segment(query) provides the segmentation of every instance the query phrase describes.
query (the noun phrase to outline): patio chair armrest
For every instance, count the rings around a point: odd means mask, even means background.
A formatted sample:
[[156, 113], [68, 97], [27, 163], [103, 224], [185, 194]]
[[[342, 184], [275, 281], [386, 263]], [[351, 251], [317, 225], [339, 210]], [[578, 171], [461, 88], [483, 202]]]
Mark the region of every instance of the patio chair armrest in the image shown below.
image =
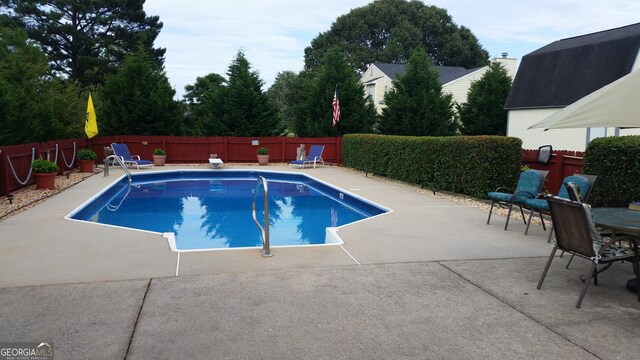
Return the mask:
[[518, 191], [513, 194], [515, 196], [526, 196], [532, 198], [536, 198], [536, 194], [530, 193], [532, 192], [524, 191]]
[[[505, 187], [499, 187], [495, 189], [494, 192], [502, 192], [509, 193], [513, 192], [513, 188]], [[505, 190], [507, 191], [504, 191]]]
[[141, 159], [139, 155], [132, 155], [132, 159], [138, 158], [137, 159], [137, 160], [141, 160]]

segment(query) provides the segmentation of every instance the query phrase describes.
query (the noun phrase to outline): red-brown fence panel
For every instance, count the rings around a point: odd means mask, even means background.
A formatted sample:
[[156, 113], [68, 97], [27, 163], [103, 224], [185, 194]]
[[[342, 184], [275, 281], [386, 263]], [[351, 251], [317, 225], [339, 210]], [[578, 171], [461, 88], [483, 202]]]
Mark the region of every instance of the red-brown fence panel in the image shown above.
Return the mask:
[[524, 149], [524, 155], [523, 164], [532, 169], [543, 170], [549, 170], [544, 189], [553, 194], [557, 194], [564, 178], [571, 175], [582, 173], [582, 167], [584, 155], [583, 152], [564, 150], [554, 150], [551, 160], [547, 165], [537, 161], [538, 149]]
[[257, 149], [261, 147], [269, 148], [270, 162], [288, 162], [296, 159], [297, 149], [301, 144], [305, 145], [307, 153], [311, 145], [325, 145], [323, 156], [326, 163], [340, 164], [342, 139], [338, 137], [312, 138], [277, 137], [191, 137], [119, 135], [81, 139], [59, 140], [53, 141], [0, 147], [0, 194], [5, 195], [34, 183], [30, 169], [32, 160], [41, 158], [55, 160], [63, 173], [77, 167], [76, 151], [82, 148], [89, 148], [98, 154], [98, 162], [102, 162], [105, 156], [105, 147], [109, 147], [113, 143], [125, 143], [132, 155], [138, 155], [143, 159], [151, 159], [155, 148], [162, 148], [167, 152], [167, 163], [206, 163], [211, 154], [215, 154], [225, 162], [257, 163]]
[[62, 173], [73, 169], [77, 167], [77, 161], [75, 157], [77, 150], [86, 146], [87, 139], [72, 139], [70, 140], [55, 140], [46, 142], [6, 146], [0, 148], [0, 193], [7, 194], [34, 183], [34, 179], [31, 170], [31, 164], [34, 159], [47, 159], [56, 162], [60, 168]]

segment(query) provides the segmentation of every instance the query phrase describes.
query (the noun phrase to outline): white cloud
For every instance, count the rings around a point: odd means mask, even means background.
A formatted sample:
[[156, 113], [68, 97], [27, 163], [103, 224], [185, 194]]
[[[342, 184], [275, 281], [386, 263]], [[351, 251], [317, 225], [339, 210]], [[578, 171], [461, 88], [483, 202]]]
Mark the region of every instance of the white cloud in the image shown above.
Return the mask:
[[[225, 74], [238, 50], [243, 50], [253, 69], [259, 72], [267, 87], [271, 85], [278, 72], [287, 70], [300, 71], [304, 64], [304, 50], [319, 33], [329, 30], [336, 18], [348, 13], [351, 9], [367, 5], [370, 0], [268, 0], [264, 1], [250, 0], [211, 1], [193, 0], [147, 0], [144, 6], [147, 15], [158, 15], [165, 26], [154, 45], [167, 48], [165, 70], [180, 97], [186, 84], [194, 84], [196, 77], [212, 73]], [[489, 2], [473, 0], [431, 0], [424, 3], [446, 9], [456, 24], [469, 28], [493, 57], [505, 51], [518, 59], [536, 49], [556, 40], [631, 24], [637, 22], [638, 0], [496, 0]]]

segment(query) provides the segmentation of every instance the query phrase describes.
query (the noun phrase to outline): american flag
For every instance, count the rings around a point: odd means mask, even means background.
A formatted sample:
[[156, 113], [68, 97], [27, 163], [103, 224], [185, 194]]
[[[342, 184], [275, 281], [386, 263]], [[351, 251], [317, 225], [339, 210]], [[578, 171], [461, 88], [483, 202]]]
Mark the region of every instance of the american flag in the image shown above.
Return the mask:
[[334, 93], [333, 102], [332, 101], [333, 109], [333, 126], [335, 127], [338, 122], [340, 119], [340, 107], [337, 92], [337, 88]]

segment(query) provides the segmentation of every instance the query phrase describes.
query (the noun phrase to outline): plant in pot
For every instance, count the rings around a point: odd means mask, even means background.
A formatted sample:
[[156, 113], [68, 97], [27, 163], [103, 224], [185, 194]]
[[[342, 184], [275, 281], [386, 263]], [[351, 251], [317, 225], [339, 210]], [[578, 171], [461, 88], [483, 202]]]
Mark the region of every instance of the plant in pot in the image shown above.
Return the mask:
[[159, 166], [164, 166], [166, 161], [166, 151], [160, 148], [156, 148], [155, 150], [154, 148], [153, 159], [154, 165]]
[[58, 165], [52, 161], [48, 160], [37, 159], [33, 161], [32, 165], [32, 169], [35, 173], [36, 187], [38, 189], [55, 189], [55, 178], [57, 174], [60, 169]]
[[268, 164], [269, 156], [269, 152], [267, 148], [263, 147], [262, 147], [257, 150], [258, 164], [261, 165], [266, 165]]
[[93, 151], [89, 149], [80, 149], [77, 154], [79, 167], [80, 171], [84, 173], [92, 173], [94, 169], [94, 163], [97, 158], [97, 154]]

